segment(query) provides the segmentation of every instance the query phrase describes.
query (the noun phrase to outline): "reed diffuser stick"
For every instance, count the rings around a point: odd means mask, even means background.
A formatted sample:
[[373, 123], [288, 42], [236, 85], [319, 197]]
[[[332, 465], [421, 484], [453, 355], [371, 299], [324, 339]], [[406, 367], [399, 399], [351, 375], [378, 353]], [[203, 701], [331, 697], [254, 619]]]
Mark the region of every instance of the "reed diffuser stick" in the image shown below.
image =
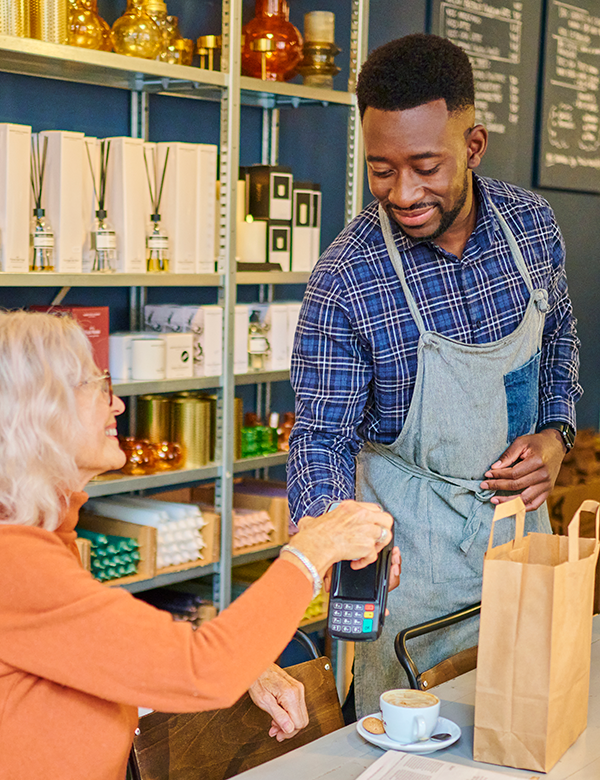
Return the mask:
[[152, 150], [152, 157], [154, 177], [154, 187], [153, 189], [146, 152], [144, 148], [144, 159], [147, 178], [152, 205], [153, 212], [153, 216], [159, 216], [160, 212], [160, 207], [169, 157], [170, 147], [167, 147], [165, 159], [162, 171], [160, 189], [158, 186], [158, 165], [157, 165], [155, 149]]
[[41, 208], [41, 204], [43, 192], [43, 186], [46, 163], [47, 156], [48, 140], [47, 135], [43, 140], [43, 149], [40, 156], [40, 139], [39, 134], [35, 134], [31, 139], [32, 153], [32, 161], [31, 180], [32, 188], [36, 210]]

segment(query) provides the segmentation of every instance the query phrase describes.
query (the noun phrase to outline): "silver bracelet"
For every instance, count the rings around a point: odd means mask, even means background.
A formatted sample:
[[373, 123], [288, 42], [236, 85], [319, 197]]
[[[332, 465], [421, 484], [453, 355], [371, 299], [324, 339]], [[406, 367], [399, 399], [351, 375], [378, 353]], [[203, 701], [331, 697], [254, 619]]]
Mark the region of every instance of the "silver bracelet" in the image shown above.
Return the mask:
[[302, 562], [309, 572], [313, 580], [313, 600], [321, 592], [322, 586], [322, 581], [315, 567], [305, 554], [288, 544], [286, 544], [282, 547], [280, 552], [286, 551], [293, 554]]

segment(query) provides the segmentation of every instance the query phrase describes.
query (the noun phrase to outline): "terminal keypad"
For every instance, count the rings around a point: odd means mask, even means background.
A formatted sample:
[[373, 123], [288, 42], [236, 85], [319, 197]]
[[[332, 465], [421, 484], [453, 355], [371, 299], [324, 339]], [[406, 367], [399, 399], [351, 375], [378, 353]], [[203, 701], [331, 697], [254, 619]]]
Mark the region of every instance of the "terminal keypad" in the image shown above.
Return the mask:
[[346, 634], [358, 634], [371, 633], [373, 629], [375, 613], [375, 605], [371, 603], [365, 603], [333, 602], [331, 606], [332, 608], [332, 619], [331, 617], [332, 628], [338, 632]]

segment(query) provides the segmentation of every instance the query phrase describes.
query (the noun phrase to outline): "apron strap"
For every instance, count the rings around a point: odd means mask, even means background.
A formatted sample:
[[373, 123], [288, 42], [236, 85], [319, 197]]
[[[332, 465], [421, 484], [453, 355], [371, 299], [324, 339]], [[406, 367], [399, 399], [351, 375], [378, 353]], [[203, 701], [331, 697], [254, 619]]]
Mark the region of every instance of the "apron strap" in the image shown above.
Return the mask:
[[409, 463], [399, 456], [391, 451], [388, 446], [377, 442], [369, 442], [368, 446], [399, 469], [404, 472], [423, 479], [434, 482], [441, 482], [453, 485], [466, 491], [472, 493], [477, 500], [483, 503], [487, 502], [495, 495], [496, 491], [487, 489], [485, 490], [481, 489], [480, 484], [481, 480], [472, 480], [453, 477], [436, 473], [420, 467], [415, 464]]
[[490, 201], [490, 205], [495, 213], [503, 233], [511, 250], [512, 256], [518, 269], [521, 274], [530, 294], [534, 292], [533, 282], [520, 249], [517, 243], [514, 235], [510, 229], [506, 221], [497, 208], [494, 203]]
[[379, 217], [383, 235], [388, 253], [399, 279], [411, 314], [416, 324], [421, 335], [427, 331], [422, 317], [420, 313], [413, 295], [408, 286], [405, 277], [402, 261], [394, 240], [389, 219], [385, 210], [381, 204], [379, 204]]

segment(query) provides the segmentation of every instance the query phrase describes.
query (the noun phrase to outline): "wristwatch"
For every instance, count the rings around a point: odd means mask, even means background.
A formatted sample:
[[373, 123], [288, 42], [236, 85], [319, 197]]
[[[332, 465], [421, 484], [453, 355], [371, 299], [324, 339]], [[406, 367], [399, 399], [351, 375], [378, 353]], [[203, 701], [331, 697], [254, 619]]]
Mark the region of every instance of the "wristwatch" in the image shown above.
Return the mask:
[[575, 431], [568, 423], [560, 422], [549, 422], [542, 426], [540, 430], [551, 429], [557, 430], [560, 434], [567, 451], [568, 452], [573, 448], [575, 441]]

